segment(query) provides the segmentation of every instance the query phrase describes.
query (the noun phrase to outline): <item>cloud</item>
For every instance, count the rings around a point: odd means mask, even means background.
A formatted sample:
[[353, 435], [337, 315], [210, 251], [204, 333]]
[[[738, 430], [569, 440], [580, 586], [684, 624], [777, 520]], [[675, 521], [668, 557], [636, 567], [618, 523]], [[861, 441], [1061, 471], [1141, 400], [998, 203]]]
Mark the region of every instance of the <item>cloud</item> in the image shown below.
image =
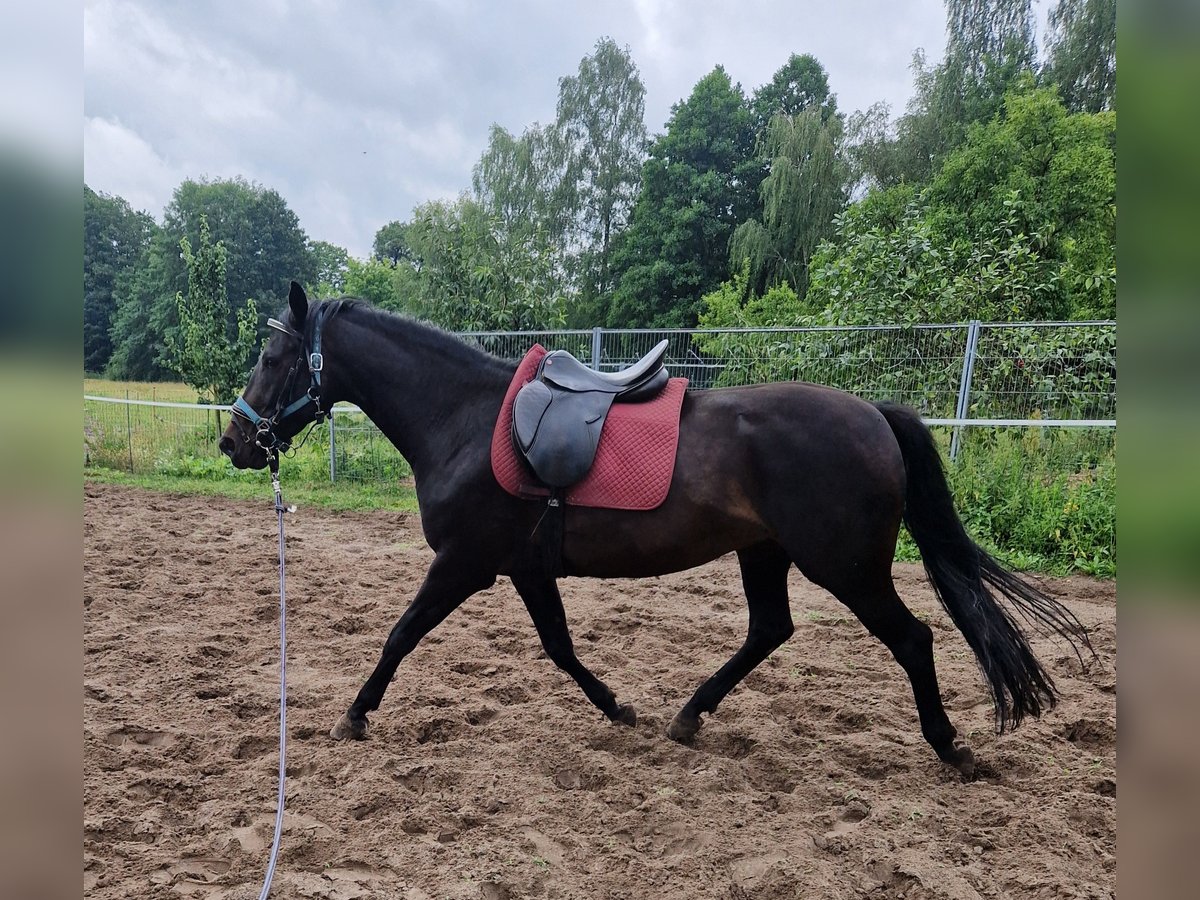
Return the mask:
[[672, 104], [688, 96], [696, 82], [720, 62], [748, 92], [769, 80], [792, 52], [811, 52], [826, 65], [841, 108], [849, 112], [883, 99], [900, 111], [912, 88], [908, 62], [919, 45], [935, 59], [941, 54], [944, 14], [937, 0], [848, 0], [839, 4], [777, 0], [746, 0], [737, 6], [712, 0], [621, 0], [604, 4], [566, 4], [552, 0], [516, 0], [503, 4], [466, 0], [434, 4], [281, 0], [248, 8], [239, 0], [215, 0], [201, 4], [151, 4], [129, 0], [87, 0], [85, 7], [85, 172], [89, 184], [158, 214], [183, 178], [242, 176], [281, 191], [310, 236], [340, 244], [359, 256], [369, 253], [375, 228], [389, 220], [408, 218], [414, 206], [470, 188], [471, 168], [484, 149], [492, 122], [514, 132], [554, 119], [558, 79], [574, 72], [602, 35], [628, 46], [647, 86], [647, 128], [661, 133]]
[[85, 117], [84, 128], [85, 161], [84, 172], [85, 182], [97, 189], [123, 197], [136, 209], [146, 211], [159, 218], [173, 190], [185, 176], [166, 162], [144, 138], [118, 121], [99, 118]]

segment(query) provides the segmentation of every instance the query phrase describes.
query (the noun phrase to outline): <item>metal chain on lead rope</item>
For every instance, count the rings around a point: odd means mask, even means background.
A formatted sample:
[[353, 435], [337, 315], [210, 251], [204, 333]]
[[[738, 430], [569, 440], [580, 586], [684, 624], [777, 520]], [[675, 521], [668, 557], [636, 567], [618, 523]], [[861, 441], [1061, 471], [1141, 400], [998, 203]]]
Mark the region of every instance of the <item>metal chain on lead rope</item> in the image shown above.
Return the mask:
[[259, 895], [259, 900], [267, 900], [277, 863], [282, 827], [285, 799], [286, 757], [286, 705], [287, 697], [286, 674], [286, 601], [284, 512], [295, 512], [295, 507], [286, 507], [283, 503], [279, 478], [279, 456], [271, 449], [266, 450], [278, 520], [280, 664], [280, 713], [278, 790], [276, 819], [269, 860], [263, 886]]

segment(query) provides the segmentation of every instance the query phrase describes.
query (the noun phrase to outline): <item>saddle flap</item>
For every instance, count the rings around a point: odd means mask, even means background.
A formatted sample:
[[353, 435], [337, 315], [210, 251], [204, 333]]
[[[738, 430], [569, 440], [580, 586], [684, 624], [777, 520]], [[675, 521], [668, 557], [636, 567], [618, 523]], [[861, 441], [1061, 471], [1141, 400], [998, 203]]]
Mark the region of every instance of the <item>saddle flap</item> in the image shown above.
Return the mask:
[[[518, 450], [541, 482], [551, 488], [566, 488], [580, 481], [591, 467], [607, 413], [613, 402], [613, 394], [598, 392], [574, 393], [555, 393], [540, 382], [532, 382], [519, 392], [514, 403], [514, 431]], [[522, 397], [528, 391], [528, 396], [523, 413], [520, 408]], [[516, 423], [522, 418], [526, 421], [519, 428]]]
[[513, 414], [512, 431], [513, 437], [522, 453], [526, 453], [533, 444], [542, 420], [552, 401], [552, 392], [542, 381], [531, 381], [519, 390], [513, 402]]

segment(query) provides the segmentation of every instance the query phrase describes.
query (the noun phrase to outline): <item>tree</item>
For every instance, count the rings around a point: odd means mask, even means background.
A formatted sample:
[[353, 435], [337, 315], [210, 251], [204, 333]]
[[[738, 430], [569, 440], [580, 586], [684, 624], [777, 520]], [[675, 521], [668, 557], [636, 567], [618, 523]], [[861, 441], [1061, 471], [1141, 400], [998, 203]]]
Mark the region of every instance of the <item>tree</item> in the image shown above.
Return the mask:
[[562, 195], [569, 205], [570, 245], [578, 248], [577, 283], [579, 297], [573, 314], [577, 324], [586, 325], [598, 322], [613, 288], [612, 260], [616, 238], [627, 224], [639, 188], [646, 141], [644, 114], [645, 88], [627, 47], [622, 49], [610, 38], [600, 39], [592, 54], [581, 60], [577, 74], [560, 79], [556, 131], [565, 151], [566, 188]]
[[763, 135], [773, 119], [779, 115], [794, 117], [807, 109], [814, 107], [820, 109], [822, 121], [827, 121], [837, 113], [836, 99], [830, 92], [827, 74], [820, 62], [810, 54], [792, 54], [787, 63], [776, 72], [771, 81], [758, 89], [750, 103], [754, 117], [756, 133]]
[[[473, 177], [475, 201], [489, 221], [486, 229], [496, 241], [495, 253], [509, 257], [522, 252], [536, 257], [544, 263], [537, 268], [543, 281], [536, 289], [548, 296], [564, 296], [572, 292], [576, 266], [568, 248], [574, 204], [574, 186], [566, 182], [566, 150], [555, 127], [544, 128], [535, 124], [517, 138], [500, 125], [492, 125], [487, 148], [474, 168]], [[459, 212], [471, 217], [469, 209], [460, 205]]]
[[1115, 112], [1069, 114], [1053, 89], [1029, 89], [1010, 92], [1005, 102], [1003, 118], [972, 128], [965, 143], [949, 156], [928, 189], [930, 213], [939, 230], [953, 240], [969, 240], [989, 233], [998, 223], [1011, 220], [1020, 234], [1039, 237], [1038, 255], [1061, 271], [1063, 303], [1054, 315], [1108, 317], [1115, 314], [1116, 229]]
[[405, 311], [397, 287], [397, 267], [387, 262], [374, 258], [364, 262], [351, 258], [347, 262], [347, 269], [344, 280], [343, 288], [346, 295], [365, 299], [377, 306], [394, 311]]
[[417, 315], [451, 330], [533, 330], [562, 327], [564, 304], [561, 294], [547, 294], [543, 289], [551, 280], [553, 262], [534, 239], [525, 244], [501, 239], [502, 224], [479, 202], [465, 195], [453, 202], [435, 201], [417, 208], [409, 225], [409, 239], [420, 268], [410, 268], [407, 284], [413, 295], [405, 298], [405, 306]]
[[103, 372], [108, 365], [113, 351], [110, 331], [116, 310], [115, 292], [117, 279], [133, 267], [145, 265], [148, 248], [157, 227], [151, 217], [143, 212], [135, 212], [123, 198], [96, 192], [84, 185], [83, 335], [84, 369], [88, 372]]
[[412, 252], [406, 237], [407, 227], [405, 223], [394, 220], [380, 228], [375, 234], [373, 246], [373, 255], [375, 259], [388, 262], [395, 267], [403, 261], [412, 261]]
[[166, 329], [175, 325], [176, 313], [173, 302], [168, 305], [164, 299], [167, 286], [171, 282], [168, 261], [178, 254], [178, 245], [170, 249], [161, 228], [152, 238], [143, 264], [126, 270], [116, 278], [113, 294], [116, 306], [112, 319], [110, 334], [113, 350], [106, 373], [110, 378], [153, 381], [174, 379], [174, 372], [164, 363]]
[[739, 225], [733, 235], [730, 254], [733, 264], [748, 261], [750, 285], [756, 295], [784, 282], [802, 296], [807, 288], [809, 260], [821, 241], [832, 233], [834, 218], [843, 208], [847, 198], [848, 169], [841, 155], [842, 130], [840, 116], [826, 116], [823, 107], [810, 105], [793, 114], [778, 114], [771, 120], [763, 143], [769, 163], [769, 173], [761, 184], [762, 216]]
[[322, 297], [341, 295], [346, 292], [345, 283], [349, 262], [349, 254], [345, 249], [328, 242], [317, 240], [309, 240], [308, 249], [313, 262], [315, 280], [317, 285], [316, 294]]
[[736, 225], [753, 213], [756, 203], [745, 177], [747, 165], [753, 166], [753, 120], [741, 87], [719, 66], [699, 81], [688, 99], [674, 107], [665, 133], [654, 140], [642, 172], [642, 185], [630, 224], [615, 255], [615, 267], [620, 273], [607, 318], [609, 326], [694, 326], [703, 296], [727, 277], [729, 241]]
[[1073, 112], [1098, 112], [1115, 108], [1116, 94], [1116, 0], [1060, 0], [1049, 13], [1049, 32], [1046, 43], [1048, 58], [1043, 75], [1046, 81], [1056, 84], [1067, 108]]
[[[173, 247], [186, 235], [194, 246], [199, 238], [199, 222], [202, 217], [207, 220], [213, 237], [225, 244], [228, 264], [228, 289], [231, 296], [253, 298], [264, 313], [286, 295], [291, 281], [314, 283], [316, 273], [307, 238], [296, 215], [277, 191], [239, 178], [229, 180], [201, 181], [186, 180], [178, 187], [164, 212], [163, 228]], [[172, 293], [181, 290], [186, 273], [177, 256], [172, 268], [175, 282]]]
[[245, 307], [236, 313], [236, 329], [231, 336], [229, 325], [231, 310], [226, 291], [226, 250], [221, 240], [213, 244], [206, 217], [202, 216], [200, 222], [200, 241], [194, 253], [188, 237], [181, 238], [180, 245], [188, 273], [188, 290], [186, 299], [182, 291], [175, 296], [179, 322], [178, 337], [168, 334], [166, 338], [166, 356], [172, 368], [209, 403], [231, 403], [246, 380], [248, 358], [256, 340], [257, 309], [253, 299], [247, 299]]
[[185, 236], [193, 247], [198, 245], [201, 217], [208, 223], [213, 239], [221, 242], [226, 250], [228, 291], [232, 296], [253, 298], [260, 310], [259, 333], [264, 333], [266, 312], [286, 294], [290, 280], [313, 282], [317, 269], [305, 235], [295, 215], [278, 192], [240, 179], [217, 181], [183, 181], [165, 211], [160, 235], [152, 244], [147, 265], [117, 291], [118, 307], [111, 332], [114, 350], [109, 370], [113, 376], [127, 378], [163, 378], [165, 338], [174, 334], [178, 324], [175, 296], [187, 288], [187, 267], [178, 249]]
[[814, 260], [806, 311], [827, 325], [962, 321], [973, 318], [1000, 320], [1111, 318], [1115, 313], [1115, 113], [1068, 114], [1052, 88], [1010, 92], [1001, 117], [973, 126], [965, 143], [950, 155], [930, 184], [920, 193], [909, 185], [872, 193], [841, 216], [834, 239], [821, 247]]
[[1000, 112], [1006, 93], [1032, 72], [1035, 56], [1030, 0], [946, 0], [947, 22], [947, 48], [942, 63], [930, 65], [920, 49], [913, 55], [914, 92], [903, 115], [890, 127], [876, 106], [849, 124], [851, 155], [857, 165], [856, 183], [888, 188], [902, 183], [922, 184], [931, 178], [948, 154], [962, 143], [971, 124], [988, 121]]

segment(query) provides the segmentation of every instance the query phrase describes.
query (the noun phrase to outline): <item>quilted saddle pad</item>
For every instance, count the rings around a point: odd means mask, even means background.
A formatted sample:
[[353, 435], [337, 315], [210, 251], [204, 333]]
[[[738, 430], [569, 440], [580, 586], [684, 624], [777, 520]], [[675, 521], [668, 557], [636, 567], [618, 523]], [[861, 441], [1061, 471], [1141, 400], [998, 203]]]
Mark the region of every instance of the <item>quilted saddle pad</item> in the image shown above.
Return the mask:
[[[661, 505], [667, 494], [673, 474], [678, 443], [680, 413], [688, 382], [686, 378], [672, 378], [657, 398], [641, 403], [614, 403], [609, 412], [598, 443], [594, 464], [584, 479], [567, 490], [567, 505], [628, 510], [649, 510]], [[509, 494], [526, 499], [549, 497], [549, 490], [538, 483], [525, 463], [517, 455], [512, 442], [512, 405], [518, 390], [533, 378], [540, 362], [547, 352], [540, 344], [535, 344], [523, 358], [506, 393], [495, 427], [491, 449], [491, 463], [496, 480]]]

